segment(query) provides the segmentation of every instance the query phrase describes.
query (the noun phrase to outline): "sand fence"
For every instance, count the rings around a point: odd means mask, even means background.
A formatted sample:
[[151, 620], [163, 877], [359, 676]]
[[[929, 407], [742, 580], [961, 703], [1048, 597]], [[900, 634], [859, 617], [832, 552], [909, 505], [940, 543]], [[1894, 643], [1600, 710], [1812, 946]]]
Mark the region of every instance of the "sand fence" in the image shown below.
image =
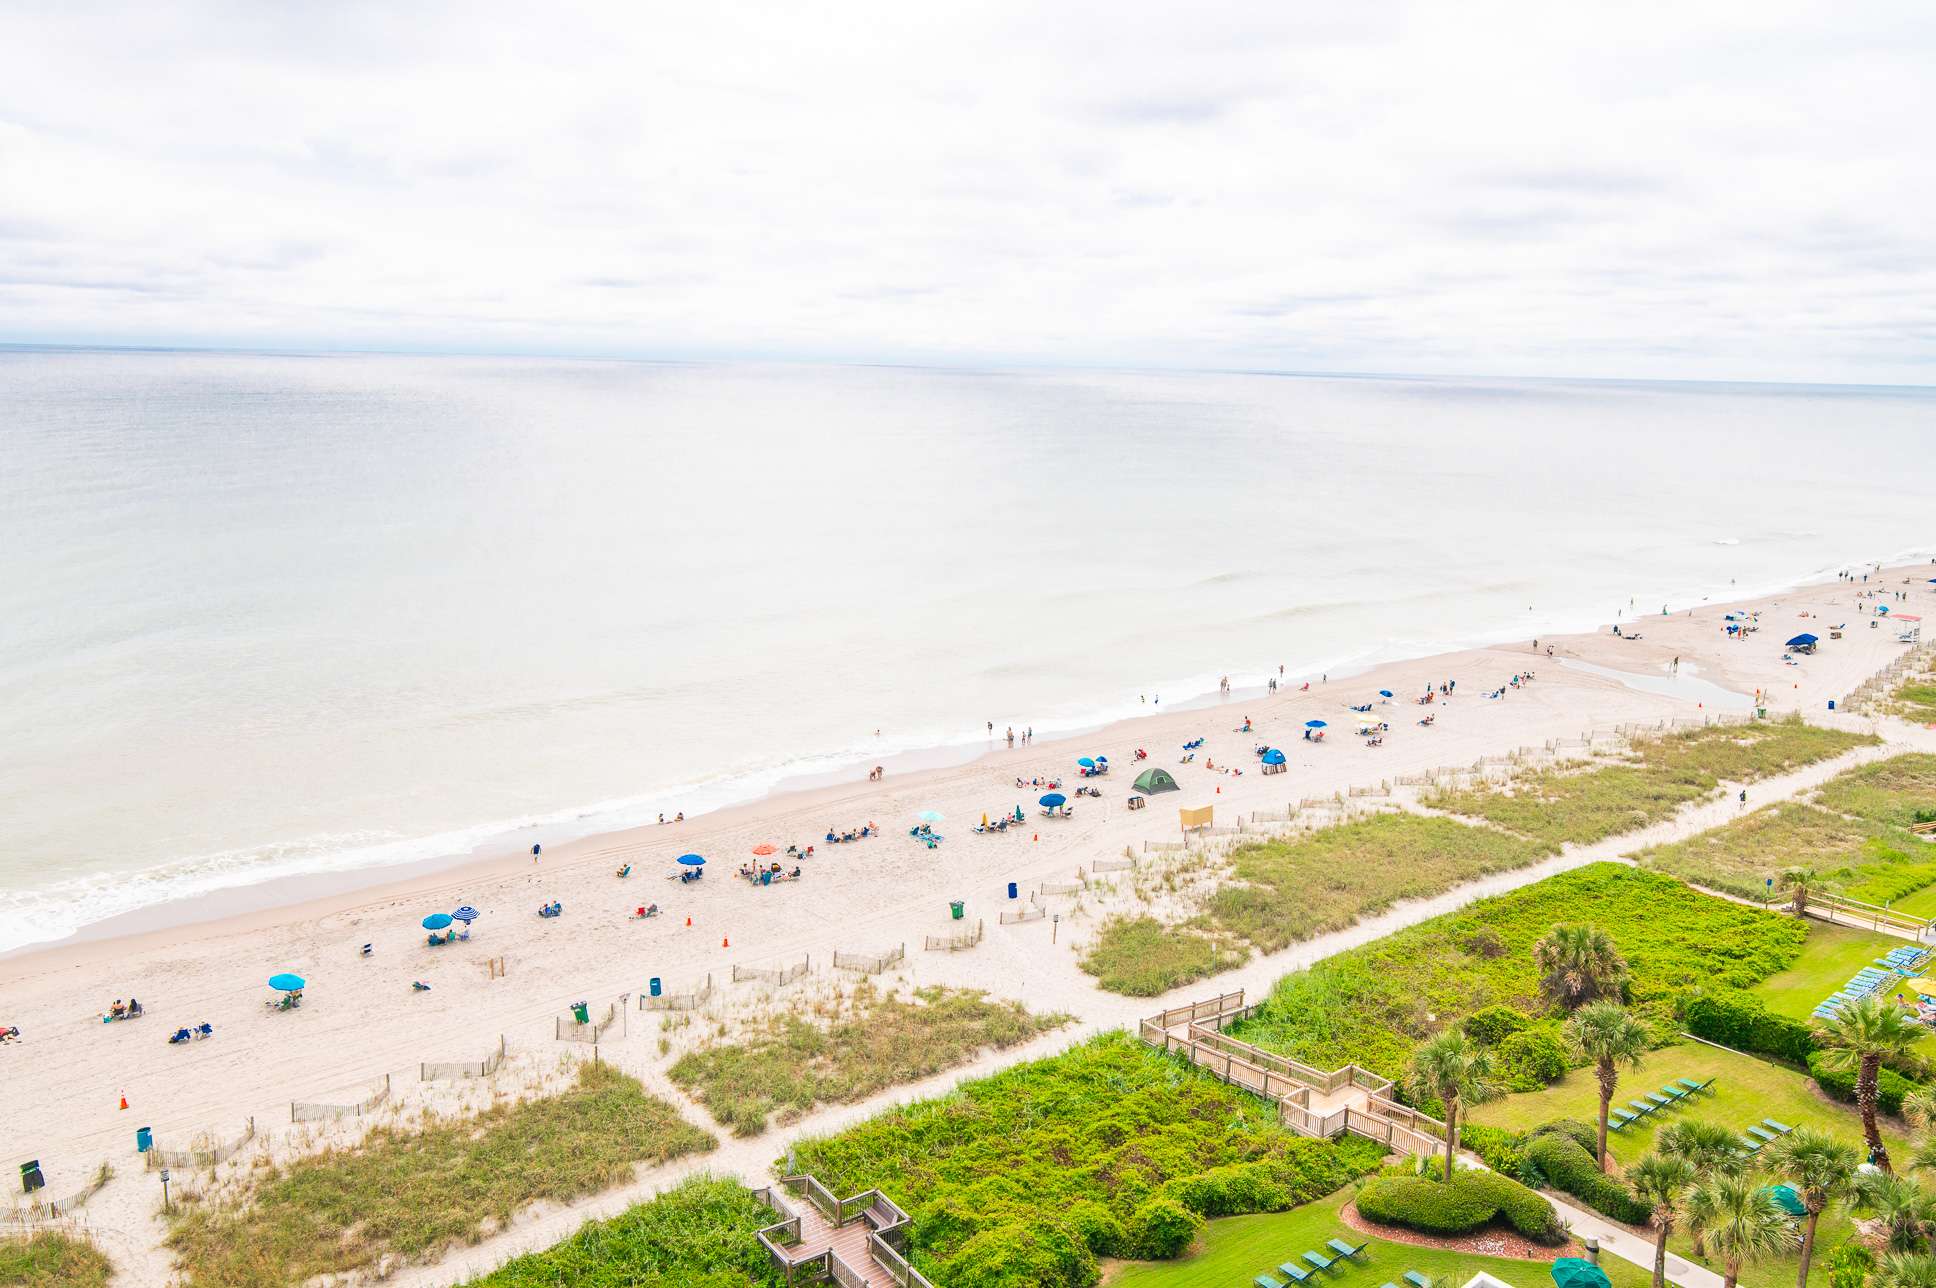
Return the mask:
[[699, 1009], [712, 995], [714, 990], [713, 976], [709, 973], [703, 982], [682, 991], [663, 990], [655, 996], [648, 991], [639, 995], [639, 1010], [644, 1011], [685, 1011]]
[[213, 1167], [233, 1156], [253, 1140], [256, 1134], [255, 1118], [251, 1115], [242, 1134], [235, 1140], [224, 1144], [211, 1140], [207, 1146], [199, 1149], [170, 1150], [154, 1147], [144, 1154], [144, 1166], [149, 1170], [158, 1170], [165, 1167]]
[[554, 1039], [564, 1041], [597, 1044], [615, 1024], [620, 1038], [626, 1037], [626, 1016], [629, 1008], [624, 1004], [626, 999], [622, 998], [608, 1005], [601, 1016], [581, 1022], [560, 1017], [554, 1019]]
[[984, 931], [984, 923], [978, 919], [973, 930], [945, 936], [925, 936], [925, 949], [929, 951], [945, 951], [952, 952], [965, 950], [975, 946], [982, 942]]
[[875, 953], [866, 953], [835, 951], [833, 955], [833, 963], [836, 968], [856, 971], [867, 974], [878, 974], [905, 961], [906, 953], [905, 943], [893, 949]]
[[485, 1077], [495, 1073], [506, 1057], [506, 1042], [501, 1034], [495, 1052], [481, 1061], [420, 1063], [420, 1081], [440, 1080], [458, 1078]]
[[732, 982], [752, 981], [763, 982], [775, 985], [784, 985], [809, 975], [811, 968], [809, 955], [793, 965], [773, 968], [743, 965], [736, 963], [732, 966]]
[[386, 1073], [378, 1087], [368, 1096], [352, 1103], [290, 1102], [290, 1122], [295, 1123], [318, 1121], [347, 1116], [361, 1116], [387, 1101], [391, 1094], [391, 1075]]

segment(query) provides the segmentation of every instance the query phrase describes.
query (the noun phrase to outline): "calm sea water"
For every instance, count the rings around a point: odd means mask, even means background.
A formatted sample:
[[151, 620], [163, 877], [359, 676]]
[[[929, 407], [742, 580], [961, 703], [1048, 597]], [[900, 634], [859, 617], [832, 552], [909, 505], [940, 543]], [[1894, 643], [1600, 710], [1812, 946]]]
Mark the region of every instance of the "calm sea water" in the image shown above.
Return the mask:
[[1901, 389], [1532, 382], [14, 350], [0, 352], [0, 949], [56, 938], [107, 915], [240, 883], [452, 853], [534, 822], [548, 839], [749, 797], [785, 779], [914, 748], [982, 743], [985, 721], [1052, 732], [1211, 690], [1220, 674], [1251, 684], [1282, 663], [1292, 675], [1610, 620], [1615, 607], [1766, 590], [1844, 565], [1936, 547], [1936, 395]]

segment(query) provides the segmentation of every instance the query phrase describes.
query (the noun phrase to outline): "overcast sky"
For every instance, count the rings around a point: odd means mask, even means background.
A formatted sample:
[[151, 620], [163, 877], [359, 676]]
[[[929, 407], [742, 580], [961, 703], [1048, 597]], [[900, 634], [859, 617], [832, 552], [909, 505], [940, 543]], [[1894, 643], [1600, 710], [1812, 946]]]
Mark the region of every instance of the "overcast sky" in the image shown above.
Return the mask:
[[0, 341], [462, 350], [678, 357], [695, 355], [1936, 383], [1936, 5], [1902, 4], [1205, 3], [573, 4], [0, 3]]

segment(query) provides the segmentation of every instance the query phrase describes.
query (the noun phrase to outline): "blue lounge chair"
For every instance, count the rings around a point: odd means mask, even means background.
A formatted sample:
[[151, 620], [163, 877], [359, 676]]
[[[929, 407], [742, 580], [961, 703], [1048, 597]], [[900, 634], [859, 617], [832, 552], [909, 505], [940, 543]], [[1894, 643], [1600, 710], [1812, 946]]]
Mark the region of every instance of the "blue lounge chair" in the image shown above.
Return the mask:
[[1682, 1080], [1684, 1085], [1688, 1085], [1692, 1094], [1699, 1094], [1705, 1092], [1711, 1092], [1716, 1079], [1711, 1077], [1703, 1082], [1693, 1083], [1689, 1080]]
[[1256, 1288], [1287, 1288], [1283, 1283], [1265, 1274], [1259, 1274], [1252, 1279]]
[[1633, 1100], [1628, 1103], [1628, 1108], [1635, 1113], [1637, 1119], [1644, 1119], [1653, 1113], [1657, 1107], [1648, 1102], [1640, 1100]]
[[1609, 1124], [1614, 1130], [1618, 1130], [1637, 1120], [1638, 1116], [1620, 1108], [1610, 1106], [1609, 1113]]
[[1415, 1288], [1430, 1288], [1430, 1280], [1422, 1274], [1414, 1270], [1408, 1270], [1402, 1277], [1405, 1282]]
[[1673, 1103], [1671, 1099], [1659, 1093], [1649, 1092], [1643, 1096], [1646, 1101], [1654, 1105], [1656, 1109], [1664, 1108]]
[[1329, 1258], [1315, 1251], [1306, 1250], [1301, 1256], [1317, 1270], [1328, 1270], [1333, 1264], [1336, 1258]]
[[1775, 1138], [1775, 1133], [1757, 1125], [1747, 1128], [1747, 1135], [1764, 1144]]
[[1660, 1092], [1672, 1101], [1677, 1103], [1687, 1098], [1690, 1093], [1671, 1083], [1661, 1087]]
[[1333, 1238], [1327, 1241], [1327, 1247], [1338, 1254], [1339, 1258], [1353, 1258], [1364, 1252], [1368, 1247], [1368, 1242], [1353, 1245], [1343, 1239]]
[[1777, 1135], [1785, 1135], [1792, 1131], [1792, 1127], [1771, 1118], [1763, 1118], [1762, 1125], [1770, 1129]]
[[1311, 1278], [1311, 1272], [1294, 1261], [1288, 1261], [1277, 1266], [1278, 1271], [1286, 1276], [1292, 1283], [1301, 1284]]

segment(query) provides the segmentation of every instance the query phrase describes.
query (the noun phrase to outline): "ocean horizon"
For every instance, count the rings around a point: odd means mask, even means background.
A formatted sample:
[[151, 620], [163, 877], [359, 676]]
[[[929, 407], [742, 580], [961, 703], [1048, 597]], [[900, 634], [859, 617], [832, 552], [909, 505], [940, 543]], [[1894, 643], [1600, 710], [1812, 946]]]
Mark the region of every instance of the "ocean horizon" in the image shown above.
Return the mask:
[[1869, 562], [1928, 558], [1936, 537], [1912, 500], [1936, 489], [1936, 390], [1890, 387], [837, 366], [13, 347], [0, 361], [0, 952], [49, 941], [142, 907], [293, 875], [393, 867], [528, 832], [549, 842], [755, 798], [778, 786], [903, 754], [977, 750], [1011, 726], [1048, 736], [1240, 688], [1532, 636], [1777, 590]]

